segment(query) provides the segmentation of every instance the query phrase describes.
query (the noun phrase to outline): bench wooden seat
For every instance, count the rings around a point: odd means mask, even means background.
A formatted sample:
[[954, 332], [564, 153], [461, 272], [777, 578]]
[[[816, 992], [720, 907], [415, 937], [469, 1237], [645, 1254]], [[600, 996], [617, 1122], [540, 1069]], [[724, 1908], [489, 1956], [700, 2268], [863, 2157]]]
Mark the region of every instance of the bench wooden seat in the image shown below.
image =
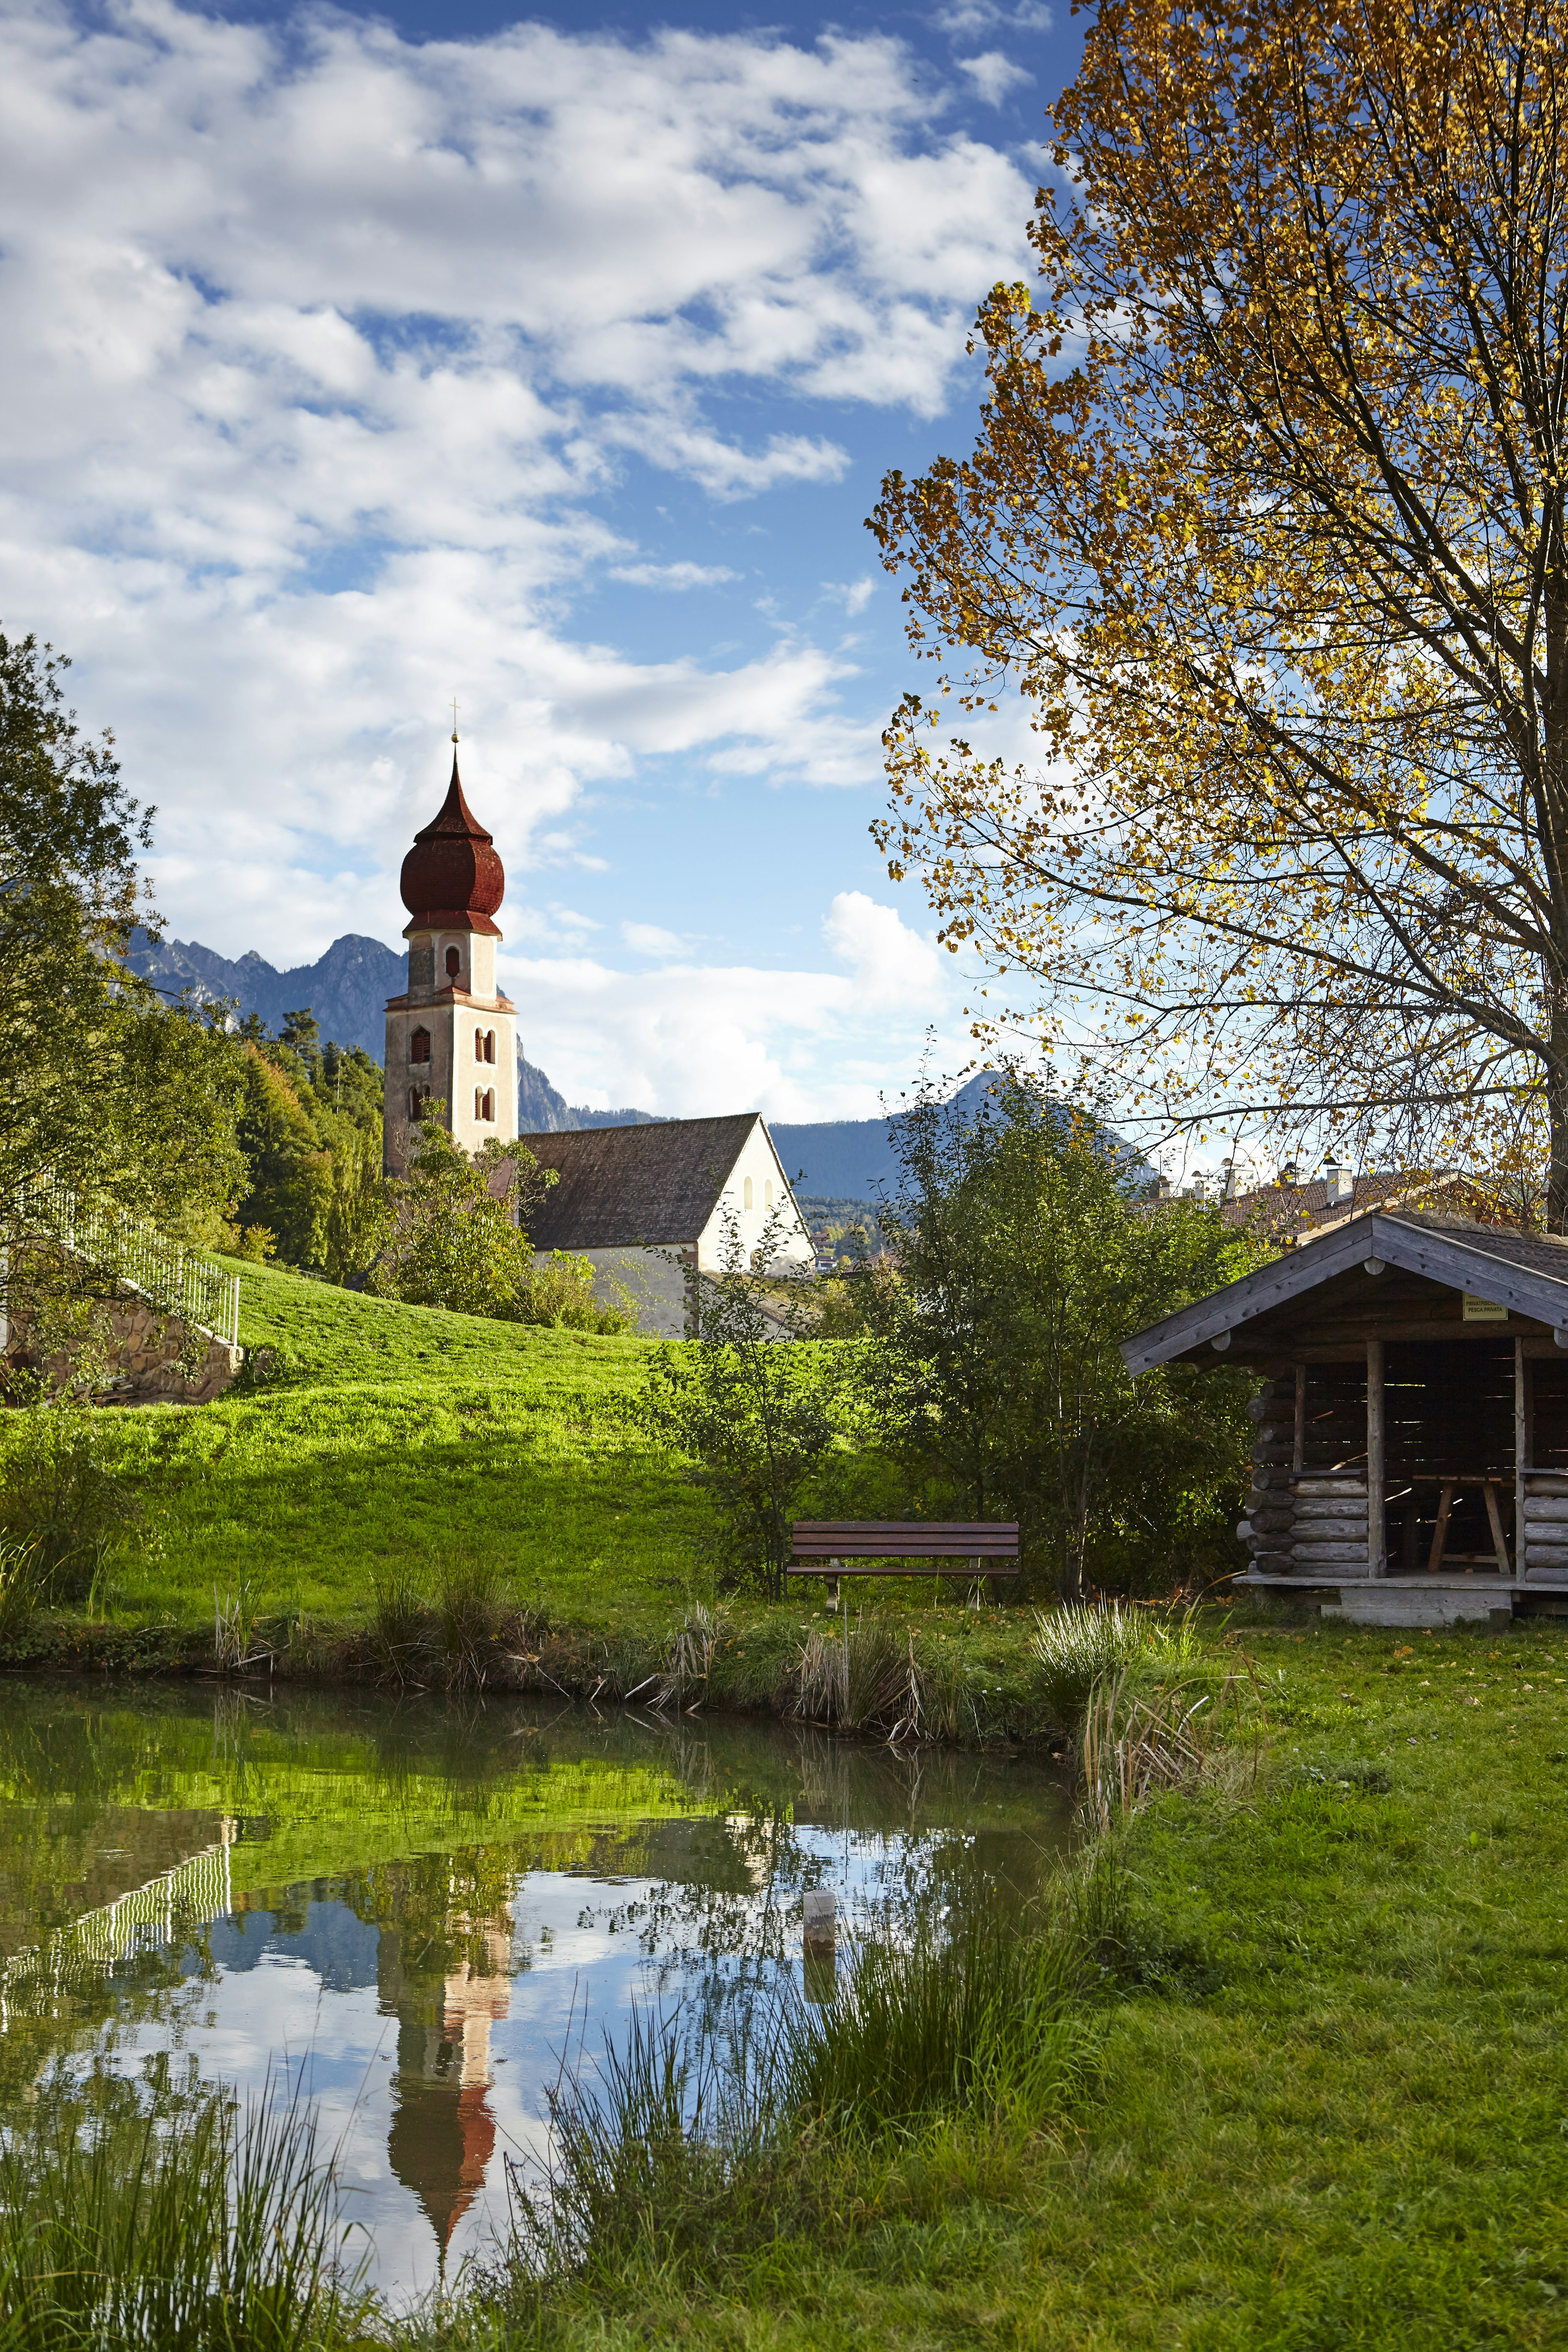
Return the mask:
[[845, 1575], [889, 1576], [926, 1575], [960, 1577], [1017, 1576], [1018, 1528], [1016, 1522], [826, 1522], [798, 1520], [792, 1524], [790, 1575], [837, 1578]]

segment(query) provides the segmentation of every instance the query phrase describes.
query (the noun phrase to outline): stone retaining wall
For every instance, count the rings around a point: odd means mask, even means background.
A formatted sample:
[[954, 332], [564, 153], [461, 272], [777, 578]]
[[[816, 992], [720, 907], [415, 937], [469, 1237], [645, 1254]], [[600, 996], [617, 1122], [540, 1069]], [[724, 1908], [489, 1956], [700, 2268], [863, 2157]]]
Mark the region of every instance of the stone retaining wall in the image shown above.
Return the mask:
[[232, 1383], [243, 1363], [243, 1351], [195, 1328], [197, 1338], [206, 1337], [206, 1349], [188, 1378], [178, 1359], [187, 1333], [184, 1321], [176, 1317], [162, 1321], [146, 1301], [132, 1298], [110, 1306], [110, 1365], [117, 1376], [113, 1395], [123, 1402], [170, 1402], [198, 1404], [211, 1401]]

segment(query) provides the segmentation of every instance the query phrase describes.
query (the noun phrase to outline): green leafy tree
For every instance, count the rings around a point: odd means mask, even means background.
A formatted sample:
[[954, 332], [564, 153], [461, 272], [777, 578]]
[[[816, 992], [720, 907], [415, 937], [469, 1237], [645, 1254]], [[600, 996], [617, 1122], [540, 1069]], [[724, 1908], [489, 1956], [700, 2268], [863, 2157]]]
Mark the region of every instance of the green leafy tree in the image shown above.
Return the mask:
[[523, 1149], [493, 1141], [471, 1158], [457, 1144], [444, 1124], [445, 1104], [434, 1100], [426, 1106], [407, 1176], [392, 1188], [392, 1228], [371, 1280], [380, 1295], [476, 1315], [515, 1318], [529, 1282], [533, 1259], [525, 1221], [546, 1185], [557, 1180]]
[[331, 1282], [345, 1286], [363, 1284], [392, 1231], [393, 1209], [388, 1188], [383, 1178], [380, 1122], [373, 1131], [354, 1125], [337, 1139], [331, 1156], [331, 1193], [325, 1219], [324, 1270]]
[[[123, 789], [110, 737], [89, 741], [64, 706], [60, 677], [67, 665], [34, 640], [0, 638], [0, 1278], [13, 1343], [8, 1378], [60, 1360], [70, 1368], [60, 1394], [77, 1391], [91, 1360], [104, 1370], [103, 1301], [113, 1290], [141, 1217], [179, 1240], [210, 1244], [245, 1177], [234, 1134], [243, 1081], [238, 1045], [212, 1012], [166, 1003], [123, 963], [131, 929], [139, 919], [155, 929], [157, 917], [142, 902], [136, 856], [150, 842], [150, 818]], [[172, 1258], [169, 1297], [162, 1297], [163, 1275], [138, 1252], [138, 1280], [155, 1304], [174, 1308]], [[76, 1246], [56, 1246], [68, 1215]]]
[[0, 1241], [4, 1248], [34, 1229], [37, 1188], [52, 1182], [83, 1202], [145, 1215], [174, 1234], [195, 1233], [235, 1193], [244, 1176], [233, 1140], [240, 1079], [237, 1053], [220, 1023], [184, 1007], [168, 1008], [122, 964], [132, 927], [157, 919], [141, 898], [136, 854], [149, 845], [151, 818], [124, 790], [109, 735], [90, 741], [64, 706], [60, 679], [67, 664], [32, 638], [0, 638]]
[[648, 1434], [689, 1457], [689, 1475], [710, 1496], [720, 1513], [728, 1561], [756, 1580], [772, 1600], [782, 1596], [789, 1556], [789, 1522], [798, 1497], [819, 1470], [837, 1440], [840, 1393], [846, 1375], [845, 1353], [804, 1337], [804, 1318], [764, 1269], [775, 1259], [784, 1224], [777, 1212], [764, 1228], [754, 1265], [742, 1245], [735, 1215], [727, 1214], [720, 1275], [692, 1279], [691, 1342], [665, 1344], [653, 1357], [635, 1417]]
[[893, 1129], [900, 1178], [879, 1219], [900, 1274], [859, 1289], [872, 1339], [864, 1373], [875, 1416], [889, 1448], [936, 1497], [978, 1517], [1017, 1519], [1026, 1558], [1071, 1595], [1087, 1580], [1127, 1582], [1205, 1564], [1228, 1565], [1226, 1522], [1240, 1495], [1249, 1433], [1245, 1375], [1174, 1367], [1132, 1381], [1119, 1352], [1121, 1339], [1247, 1269], [1257, 1249], [1225, 1224], [1217, 1207], [1137, 1199], [1125, 1155], [1100, 1125], [1012, 1082], [978, 1118], [921, 1097]]
[[245, 1046], [245, 1099], [237, 1133], [250, 1178], [238, 1214], [241, 1233], [263, 1226], [275, 1236], [280, 1255], [296, 1265], [319, 1265], [325, 1253], [327, 1226], [333, 1193], [331, 1158], [318, 1132], [317, 1125], [289, 1076], [258, 1045]]

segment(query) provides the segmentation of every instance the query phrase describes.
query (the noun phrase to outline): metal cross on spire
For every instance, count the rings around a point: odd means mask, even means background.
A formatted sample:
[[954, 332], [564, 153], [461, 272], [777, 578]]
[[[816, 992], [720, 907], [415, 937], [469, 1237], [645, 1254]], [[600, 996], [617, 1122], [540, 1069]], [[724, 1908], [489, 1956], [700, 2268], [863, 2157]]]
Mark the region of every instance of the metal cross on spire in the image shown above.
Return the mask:
[[452, 703], [454, 720], [453, 731], [451, 739], [455, 745], [458, 740], [458, 702], [455, 697]]

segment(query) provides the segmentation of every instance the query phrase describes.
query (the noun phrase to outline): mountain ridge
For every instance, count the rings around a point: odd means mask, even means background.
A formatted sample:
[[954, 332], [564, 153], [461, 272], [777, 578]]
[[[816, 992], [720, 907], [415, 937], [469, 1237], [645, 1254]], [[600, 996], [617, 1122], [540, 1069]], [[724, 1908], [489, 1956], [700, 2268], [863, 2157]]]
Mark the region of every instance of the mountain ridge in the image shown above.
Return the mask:
[[[195, 941], [153, 942], [143, 931], [135, 935], [126, 962], [166, 993], [192, 993], [199, 1002], [233, 1001], [242, 1014], [256, 1013], [276, 1031], [287, 1013], [310, 1006], [324, 1039], [362, 1047], [379, 1066], [384, 1053], [384, 1003], [406, 987], [406, 955], [367, 935], [346, 934], [334, 940], [314, 963], [279, 971], [254, 950], [232, 961]], [[868, 1119], [768, 1122], [784, 1172], [803, 1193], [868, 1203], [898, 1172], [892, 1138], [898, 1112]], [[603, 1111], [569, 1104], [542, 1069], [528, 1061], [518, 1045], [519, 1132], [557, 1132], [660, 1121], [661, 1115], [629, 1108]], [[957, 1091], [952, 1101], [973, 1113], [997, 1081], [997, 1073], [982, 1071]]]

